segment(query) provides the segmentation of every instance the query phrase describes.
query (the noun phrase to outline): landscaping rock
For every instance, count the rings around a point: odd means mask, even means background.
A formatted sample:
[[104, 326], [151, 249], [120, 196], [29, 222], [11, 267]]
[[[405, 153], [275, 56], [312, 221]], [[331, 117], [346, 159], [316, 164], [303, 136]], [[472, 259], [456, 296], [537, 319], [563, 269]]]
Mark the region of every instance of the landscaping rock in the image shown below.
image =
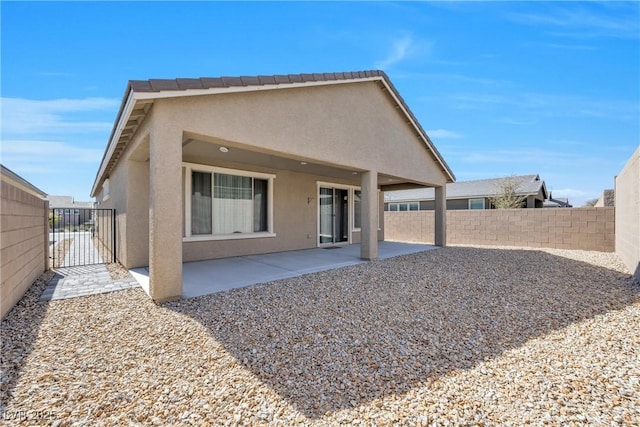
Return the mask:
[[[637, 425], [640, 421], [640, 359], [640, 289], [613, 253], [507, 248], [448, 247], [234, 290], [157, 306], [140, 289], [47, 303], [34, 303], [35, 286], [2, 323], [2, 381], [0, 395], [7, 423], [36, 424], [33, 410], [52, 415], [46, 424], [79, 425], [521, 425], [527, 423], [561, 425]], [[14, 414], [27, 414], [21, 419], [7, 419]]]

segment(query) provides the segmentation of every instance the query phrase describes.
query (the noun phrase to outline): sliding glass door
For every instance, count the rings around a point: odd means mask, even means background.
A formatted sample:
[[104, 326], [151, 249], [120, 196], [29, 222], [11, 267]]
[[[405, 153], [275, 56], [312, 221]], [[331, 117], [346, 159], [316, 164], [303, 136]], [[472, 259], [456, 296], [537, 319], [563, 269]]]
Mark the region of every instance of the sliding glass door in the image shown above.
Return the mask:
[[349, 193], [347, 189], [320, 187], [319, 190], [319, 244], [322, 245], [340, 243], [349, 241]]

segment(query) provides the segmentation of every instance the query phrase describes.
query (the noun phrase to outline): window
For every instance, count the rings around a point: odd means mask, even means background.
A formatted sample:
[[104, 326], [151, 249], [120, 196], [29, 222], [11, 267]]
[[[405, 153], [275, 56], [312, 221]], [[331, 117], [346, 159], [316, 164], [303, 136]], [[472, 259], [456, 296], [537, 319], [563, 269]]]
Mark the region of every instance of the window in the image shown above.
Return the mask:
[[257, 231], [253, 229], [253, 209], [252, 178], [250, 177], [215, 173], [214, 178], [213, 223], [213, 234], [223, 234], [246, 233]]
[[193, 171], [192, 176], [191, 213], [191, 232], [193, 235], [208, 234], [212, 234], [212, 204], [211, 173]]
[[[354, 222], [353, 229], [361, 229], [361, 189], [354, 189]], [[378, 229], [380, 229], [380, 218], [378, 210], [376, 208], [377, 216]], [[378, 204], [381, 200], [381, 193], [378, 189]]]
[[420, 209], [420, 203], [418, 202], [403, 202], [401, 203], [389, 203], [389, 211], [419, 211]]
[[[272, 206], [271, 195], [273, 175], [260, 174], [196, 165], [188, 165], [185, 177], [185, 191], [191, 196], [185, 198], [186, 204], [185, 208], [187, 221], [185, 225], [185, 234], [187, 238], [194, 237], [227, 238], [251, 237], [255, 233], [271, 233]], [[253, 236], [260, 237], [265, 234]]]
[[480, 210], [485, 209], [485, 203], [484, 199], [469, 199], [468, 208], [474, 210]]
[[361, 190], [354, 190], [354, 228], [358, 229], [361, 228]]

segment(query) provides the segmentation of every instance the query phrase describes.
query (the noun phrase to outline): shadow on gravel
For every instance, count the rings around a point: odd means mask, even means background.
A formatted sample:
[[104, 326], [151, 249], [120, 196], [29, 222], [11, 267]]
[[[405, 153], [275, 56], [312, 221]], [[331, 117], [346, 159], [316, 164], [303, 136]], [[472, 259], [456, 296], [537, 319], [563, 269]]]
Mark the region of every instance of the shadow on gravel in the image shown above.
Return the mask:
[[487, 359], [493, 358], [532, 339], [612, 310], [619, 310], [640, 300], [638, 288], [628, 274], [538, 251], [467, 248], [447, 248], [300, 277], [169, 304], [165, 307], [196, 319], [249, 370], [308, 417], [316, 419], [327, 413], [347, 409], [372, 400], [405, 393], [453, 370], [468, 369]]
[[[48, 310], [48, 304], [38, 302], [40, 297], [49, 282], [56, 274], [52, 269], [41, 275], [20, 300], [1, 322], [0, 327], [0, 414], [4, 413], [5, 407], [11, 398], [13, 390], [21, 374], [23, 361], [28, 357], [35, 345], [40, 328]], [[20, 408], [26, 411], [35, 408]]]

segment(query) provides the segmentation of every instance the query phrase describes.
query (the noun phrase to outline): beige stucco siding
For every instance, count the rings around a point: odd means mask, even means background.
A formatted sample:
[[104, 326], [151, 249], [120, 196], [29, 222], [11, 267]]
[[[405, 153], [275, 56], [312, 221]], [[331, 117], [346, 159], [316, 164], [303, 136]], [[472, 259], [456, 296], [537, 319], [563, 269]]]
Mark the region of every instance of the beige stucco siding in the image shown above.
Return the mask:
[[191, 135], [218, 138], [260, 151], [276, 153], [363, 170], [372, 170], [388, 175], [404, 177], [417, 182], [443, 186], [446, 181], [445, 175], [399, 109], [395, 109], [391, 97], [375, 82], [358, 83], [228, 94], [160, 99], [154, 102], [155, 112], [162, 111], [163, 117], [170, 118], [173, 125]]
[[[318, 181], [340, 185], [361, 186], [358, 179], [351, 181], [329, 177], [305, 174], [283, 170], [252, 166], [228, 162], [218, 162], [209, 166], [214, 166], [248, 171], [274, 174], [273, 210], [274, 230], [276, 237], [189, 242], [183, 242], [183, 262], [254, 254], [313, 248], [317, 246], [318, 208]], [[352, 243], [357, 243], [361, 240], [359, 233], [355, 231], [352, 235]], [[184, 162], [198, 163], [199, 159], [185, 157]], [[383, 240], [383, 229], [379, 233], [379, 239]], [[380, 215], [382, 215], [382, 204], [380, 204]]]
[[[370, 197], [382, 185], [398, 181], [435, 186], [445, 186], [448, 176], [382, 83], [370, 81], [307, 87], [200, 95], [174, 93], [142, 102], [152, 103], [113, 170], [109, 172], [111, 198], [100, 207], [116, 208], [118, 228], [118, 259], [128, 268], [150, 266], [150, 293], [156, 302], [175, 298], [181, 294], [181, 262], [318, 247], [318, 181], [361, 188], [365, 178]], [[185, 237], [185, 164], [206, 164], [210, 166], [273, 175], [273, 237], [214, 240], [201, 237]], [[368, 234], [367, 244], [372, 247], [370, 257], [375, 259], [371, 238], [384, 239], [383, 203], [381, 198], [372, 206], [379, 211], [380, 229]], [[363, 230], [373, 226], [372, 216], [363, 211]], [[360, 243], [362, 232], [351, 230], [351, 243]], [[222, 145], [229, 147], [229, 156], [220, 155]], [[363, 194], [362, 209], [369, 202]]]
[[[99, 204], [96, 206], [100, 209], [116, 209], [116, 238], [117, 242], [121, 242], [125, 240], [127, 227], [126, 214], [126, 184], [128, 181], [128, 171], [125, 162], [120, 162], [111, 173], [109, 180], [109, 197], [105, 201], [105, 195], [102, 188], [97, 196], [96, 200]], [[98, 227], [96, 231], [96, 237], [106, 244], [111, 242], [110, 237], [113, 233], [107, 217], [98, 212], [99, 219], [96, 220]], [[126, 260], [127, 245], [117, 245], [116, 252], [116, 258], [119, 260]]]
[[127, 268], [149, 266], [149, 125], [153, 115], [152, 110], [138, 129], [135, 137], [109, 175], [109, 198], [105, 201], [102, 187], [96, 195], [96, 201], [99, 202], [98, 209], [116, 209], [116, 219], [117, 259]]

